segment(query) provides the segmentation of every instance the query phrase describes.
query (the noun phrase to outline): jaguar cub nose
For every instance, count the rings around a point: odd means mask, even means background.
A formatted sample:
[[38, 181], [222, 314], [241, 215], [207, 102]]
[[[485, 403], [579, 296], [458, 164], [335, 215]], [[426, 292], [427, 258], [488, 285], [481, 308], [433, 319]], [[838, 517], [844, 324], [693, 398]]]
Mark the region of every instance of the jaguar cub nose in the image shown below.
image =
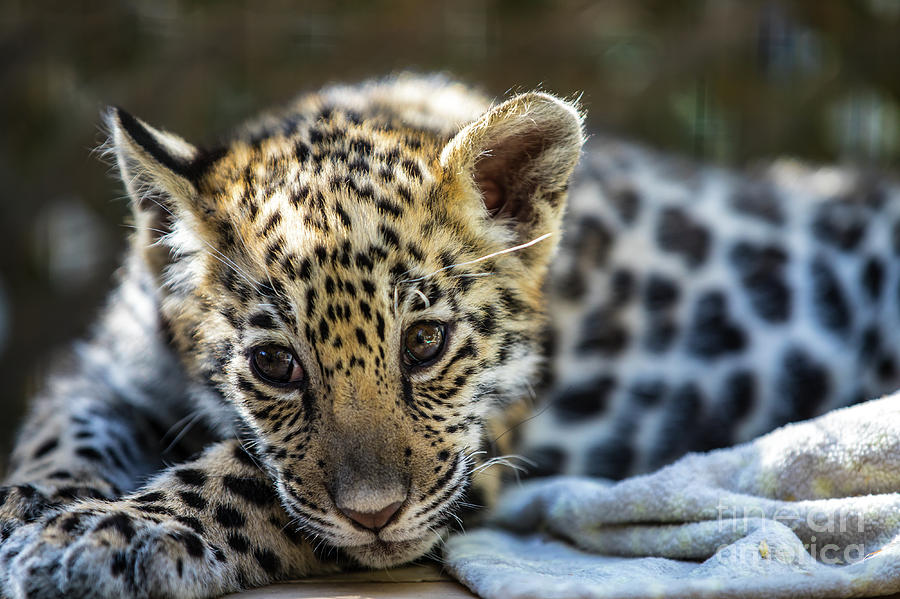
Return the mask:
[[365, 528], [376, 532], [384, 527], [398, 511], [402, 504], [400, 501], [394, 502], [375, 512], [362, 512], [338, 506], [339, 510], [350, 519]]

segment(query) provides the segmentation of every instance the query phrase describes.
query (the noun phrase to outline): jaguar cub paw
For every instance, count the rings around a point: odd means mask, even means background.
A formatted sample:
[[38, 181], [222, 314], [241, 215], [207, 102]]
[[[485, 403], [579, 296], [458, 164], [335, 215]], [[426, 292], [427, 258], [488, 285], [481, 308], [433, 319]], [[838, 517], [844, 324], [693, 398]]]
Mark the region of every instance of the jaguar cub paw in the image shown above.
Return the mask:
[[162, 597], [197, 598], [221, 594], [226, 577], [221, 550], [211, 546], [190, 528], [175, 522], [158, 522], [121, 511], [105, 511], [85, 509], [60, 513], [38, 522], [20, 527], [0, 548], [0, 570], [6, 594], [12, 597], [45, 598], [65, 596], [92, 598], [109, 597], [147, 599]]

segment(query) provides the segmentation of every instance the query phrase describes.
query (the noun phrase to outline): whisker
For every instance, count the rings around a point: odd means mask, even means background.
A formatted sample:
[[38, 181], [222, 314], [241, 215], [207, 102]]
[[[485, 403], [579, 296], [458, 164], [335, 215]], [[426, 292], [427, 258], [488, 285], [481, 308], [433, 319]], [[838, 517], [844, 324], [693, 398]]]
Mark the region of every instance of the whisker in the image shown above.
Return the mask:
[[436, 535], [438, 539], [438, 545], [442, 546], [446, 544], [446, 540], [439, 530], [435, 530], [432, 526], [425, 526], [428, 530]]
[[[527, 417], [509, 427], [502, 433], [496, 437], [490, 442], [493, 447], [502, 437], [521, 426], [542, 415], [556, 402], [556, 398], [550, 401], [546, 401], [539, 411], [532, 413]], [[536, 394], [532, 386], [528, 383], [527, 387], [532, 405], [534, 405], [537, 401]]]
[[479, 273], [464, 273], [456, 275], [452, 275], [448, 278], [454, 278], [475, 277], [481, 277], [488, 276], [496, 274], [495, 272], [481, 272]]
[[167, 453], [172, 450], [203, 416], [198, 410], [192, 415], [187, 416], [179, 421], [170, 428], [163, 440], [177, 427], [181, 425], [181, 430], [177, 433], [167, 447], [163, 451], [163, 453]]
[[221, 262], [231, 267], [236, 273], [240, 275], [258, 291], [263, 285], [254, 279], [229, 258], [205, 240], [202, 240], [204, 244], [208, 246], [214, 253], [213, 257], [219, 256], [221, 258]]
[[244, 435], [236, 435], [237, 439], [240, 446], [251, 460], [257, 467], [257, 468], [263, 472], [269, 472], [266, 468], [258, 462], [254, 453], [251, 449], [259, 443], [256, 439], [249, 440], [244, 438]]
[[548, 232], [534, 239], [525, 243], [488, 254], [475, 259], [443, 267], [430, 273], [417, 278], [400, 280], [397, 284], [417, 282], [424, 280], [448, 269], [474, 264], [501, 255], [521, 250], [534, 245], [552, 236], [553, 232]]
[[512, 469], [519, 472], [526, 472], [527, 468], [509, 461], [515, 459], [519, 460], [532, 467], [536, 467], [538, 465], [533, 461], [520, 455], [505, 455], [503, 456], [499, 456], [489, 459], [472, 470], [472, 474], [478, 474], [490, 467], [498, 464]]
[[427, 308], [431, 308], [431, 303], [429, 299], [427, 297], [422, 291], [418, 289], [414, 289], [414, 293], [416, 293], [422, 300]]
[[451, 512], [450, 515], [457, 523], [460, 531], [464, 534], [466, 533], [462, 519], [454, 513]]
[[462, 459], [467, 461], [473, 458], [478, 455], [485, 454], [488, 452], [485, 450], [475, 450], [468, 454], [463, 454], [463, 458]]

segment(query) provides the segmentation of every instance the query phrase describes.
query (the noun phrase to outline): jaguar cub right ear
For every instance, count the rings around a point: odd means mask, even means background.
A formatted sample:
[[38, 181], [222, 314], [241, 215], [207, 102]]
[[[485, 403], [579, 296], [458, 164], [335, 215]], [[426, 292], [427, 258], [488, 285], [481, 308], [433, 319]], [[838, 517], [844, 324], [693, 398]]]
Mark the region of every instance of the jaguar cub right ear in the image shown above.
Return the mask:
[[158, 272], [168, 259], [168, 251], [154, 244], [161, 236], [172, 232], [177, 222], [181, 224], [194, 235], [200, 235], [203, 228], [200, 223], [214, 208], [203, 205], [198, 190], [198, 183], [209, 165], [220, 156], [218, 152], [202, 151], [178, 136], [155, 128], [119, 108], [111, 107], [103, 116], [110, 134], [109, 149], [114, 155], [123, 182], [131, 198], [137, 233], [136, 241], [152, 269]]
[[201, 153], [197, 148], [176, 135], [156, 129], [118, 107], [110, 107], [103, 116], [111, 136], [110, 145], [115, 154], [121, 177], [137, 209], [151, 209], [145, 204], [152, 199], [163, 201], [163, 206], [169, 210], [178, 209], [180, 202], [191, 202], [196, 194], [195, 182], [197, 169], [195, 165]]
[[486, 214], [495, 220], [510, 222], [521, 241], [526, 241], [537, 235], [557, 229], [562, 213], [563, 201], [569, 178], [577, 162], [584, 142], [583, 117], [576, 106], [546, 93], [533, 92], [519, 95], [487, 111], [481, 118], [462, 129], [444, 148], [441, 155], [441, 164], [444, 169], [469, 178], [479, 192]]

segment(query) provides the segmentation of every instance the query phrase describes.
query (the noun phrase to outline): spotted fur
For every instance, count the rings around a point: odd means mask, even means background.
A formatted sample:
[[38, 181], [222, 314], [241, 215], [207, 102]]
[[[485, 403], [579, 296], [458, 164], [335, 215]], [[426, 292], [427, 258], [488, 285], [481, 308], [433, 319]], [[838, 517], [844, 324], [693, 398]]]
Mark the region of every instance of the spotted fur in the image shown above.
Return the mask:
[[529, 474], [578, 473], [615, 479], [654, 470], [688, 452], [714, 449], [745, 441], [784, 424], [893, 391], [900, 385], [900, 338], [895, 333], [900, 324], [900, 188], [889, 178], [847, 168], [811, 168], [786, 160], [743, 174], [698, 166], [615, 140], [596, 138], [590, 142], [572, 183], [563, 244], [553, 265], [548, 285], [551, 359], [540, 412], [522, 426], [521, 451], [536, 464]]
[[[38, 400], [15, 450], [0, 515], [5, 525], [0, 560], [5, 589], [12, 596], [202, 597], [354, 564], [381, 568], [418, 558], [433, 546], [461, 503], [479, 460], [488, 418], [527, 393], [539, 360], [544, 274], [558, 238], [568, 182], [582, 146], [581, 117], [574, 106], [544, 93], [523, 94], [493, 107], [478, 93], [439, 78], [402, 77], [358, 86], [330, 88], [251, 122], [222, 144], [203, 150], [115, 108], [106, 113], [113, 154], [132, 200], [136, 230], [119, 286], [92, 339], [78, 348], [74, 371], [56, 377]], [[422, 321], [444, 323], [447, 342], [431, 366], [414, 367], [404, 362], [403, 332]], [[251, 365], [258, 347], [288, 347], [306, 375], [298, 385], [269, 385]], [[190, 451], [191, 446], [209, 446], [200, 456], [153, 474]]]

